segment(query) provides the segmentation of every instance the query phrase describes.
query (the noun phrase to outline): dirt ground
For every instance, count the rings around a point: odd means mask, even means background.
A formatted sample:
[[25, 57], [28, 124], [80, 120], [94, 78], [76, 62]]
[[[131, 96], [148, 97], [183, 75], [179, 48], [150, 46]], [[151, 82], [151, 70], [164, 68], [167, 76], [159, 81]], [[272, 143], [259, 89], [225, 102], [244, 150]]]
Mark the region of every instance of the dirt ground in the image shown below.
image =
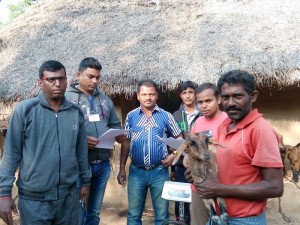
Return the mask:
[[[267, 208], [266, 213], [267, 211], [268, 225], [300, 225], [300, 215], [299, 211], [300, 205], [300, 188], [293, 183], [285, 180], [284, 187], [285, 189], [283, 197], [279, 198], [271, 199], [268, 200]], [[124, 215], [124, 210], [115, 210], [107, 208], [101, 211], [101, 221], [100, 225], [126, 225], [126, 215]], [[153, 218], [153, 213], [148, 211], [144, 213], [143, 218], [143, 225], [154, 225]], [[170, 219], [174, 219], [174, 214], [171, 212], [174, 212], [174, 205], [173, 201], [170, 205], [170, 211], [171, 215]], [[279, 213], [279, 202], [281, 202], [281, 210], [283, 215]]]
[[[299, 183], [296, 185], [289, 181], [284, 181], [284, 188], [285, 188], [283, 197], [268, 200], [267, 209], [268, 225], [300, 225], [300, 215], [299, 211], [300, 205], [300, 192]], [[100, 225], [126, 225], [126, 209], [124, 206], [120, 208], [110, 207], [106, 204], [101, 212], [101, 221]], [[143, 221], [143, 225], [153, 225], [153, 213], [149, 206], [145, 211], [142, 219]], [[170, 211], [171, 215], [170, 219], [174, 219], [174, 214], [171, 212], [174, 212], [174, 202], [171, 202], [170, 207]], [[14, 216], [15, 225], [19, 225], [19, 216]], [[280, 208], [278, 203], [281, 202], [281, 210], [283, 215], [279, 213]], [[5, 225], [1, 220], [0, 225]], [[16, 193], [16, 189], [14, 192]]]

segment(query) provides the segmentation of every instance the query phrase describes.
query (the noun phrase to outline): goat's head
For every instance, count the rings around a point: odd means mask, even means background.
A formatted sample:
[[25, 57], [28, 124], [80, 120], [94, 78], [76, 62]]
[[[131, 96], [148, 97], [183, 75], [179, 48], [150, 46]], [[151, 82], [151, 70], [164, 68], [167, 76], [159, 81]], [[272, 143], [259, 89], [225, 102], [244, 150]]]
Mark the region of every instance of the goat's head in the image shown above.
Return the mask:
[[282, 160], [284, 161], [284, 160], [286, 156], [286, 150], [283, 140], [283, 136], [281, 134], [277, 133], [277, 135], [279, 143], [279, 148]]
[[208, 149], [208, 144], [215, 144], [220, 146], [223, 147], [223, 146], [216, 142], [213, 138], [208, 138], [204, 133], [198, 132], [200, 133], [195, 133], [188, 135], [184, 143], [177, 149], [175, 158], [174, 159], [173, 164], [174, 166], [177, 162], [181, 154], [184, 152], [191, 154], [191, 156], [195, 156], [197, 158], [204, 160], [208, 160], [210, 159], [210, 155]]
[[189, 141], [189, 153], [192, 157], [197, 158], [201, 160], [209, 161], [210, 159], [210, 155], [208, 150], [208, 146], [209, 140], [207, 136], [205, 134], [201, 133], [192, 133], [194, 134], [190, 134], [187, 138], [188, 143]]

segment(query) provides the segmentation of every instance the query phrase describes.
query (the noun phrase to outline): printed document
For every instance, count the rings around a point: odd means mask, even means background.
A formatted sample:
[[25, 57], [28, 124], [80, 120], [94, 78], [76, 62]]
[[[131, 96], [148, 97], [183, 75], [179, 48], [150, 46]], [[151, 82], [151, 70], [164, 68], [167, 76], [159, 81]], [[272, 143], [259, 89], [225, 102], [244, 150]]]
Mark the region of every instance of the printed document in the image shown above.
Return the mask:
[[115, 137], [123, 134], [127, 135], [127, 132], [130, 130], [120, 129], [110, 129], [98, 138], [99, 142], [96, 146], [96, 148], [103, 148], [112, 149], [115, 142]]
[[158, 137], [160, 141], [161, 141], [172, 148], [177, 149], [181, 146], [180, 145], [184, 142], [184, 139], [182, 138], [175, 139], [172, 137], [166, 138], [162, 138]]

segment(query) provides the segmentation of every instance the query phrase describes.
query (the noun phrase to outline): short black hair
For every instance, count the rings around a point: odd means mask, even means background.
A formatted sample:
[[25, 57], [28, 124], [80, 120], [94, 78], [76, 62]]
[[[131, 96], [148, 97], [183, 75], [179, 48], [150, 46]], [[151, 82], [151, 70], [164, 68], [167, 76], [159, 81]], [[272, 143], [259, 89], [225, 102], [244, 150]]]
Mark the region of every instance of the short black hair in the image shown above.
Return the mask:
[[43, 74], [45, 71], [54, 72], [58, 71], [62, 69], [64, 69], [65, 75], [66, 77], [66, 72], [65, 67], [61, 62], [54, 60], [49, 60], [45, 62], [40, 66], [39, 71], [39, 78], [42, 79], [43, 75]]
[[246, 71], [240, 70], [232, 70], [221, 75], [219, 79], [217, 84], [218, 90], [221, 94], [221, 89], [224, 84], [227, 83], [230, 85], [239, 84], [244, 86], [246, 92], [250, 95], [256, 90], [256, 83], [255, 79], [253, 75]]
[[85, 58], [80, 62], [78, 70], [80, 72], [82, 72], [88, 68], [90, 68], [95, 69], [100, 71], [102, 68], [102, 67], [99, 61], [96, 59], [92, 57], [88, 57], [86, 58]]
[[197, 87], [196, 90], [196, 94], [198, 94], [204, 91], [204, 90], [211, 89], [214, 91], [214, 95], [217, 97], [219, 96], [219, 92], [216, 85], [212, 83], [203, 83]]
[[137, 93], [139, 93], [141, 88], [141, 86], [152, 87], [154, 87], [157, 93], [158, 91], [158, 87], [157, 85], [153, 80], [149, 79], [146, 79], [139, 81], [137, 87]]
[[179, 89], [180, 93], [184, 91], [188, 88], [191, 88], [195, 90], [197, 86], [194, 82], [188, 80], [188, 81], [183, 82], [179, 84]]

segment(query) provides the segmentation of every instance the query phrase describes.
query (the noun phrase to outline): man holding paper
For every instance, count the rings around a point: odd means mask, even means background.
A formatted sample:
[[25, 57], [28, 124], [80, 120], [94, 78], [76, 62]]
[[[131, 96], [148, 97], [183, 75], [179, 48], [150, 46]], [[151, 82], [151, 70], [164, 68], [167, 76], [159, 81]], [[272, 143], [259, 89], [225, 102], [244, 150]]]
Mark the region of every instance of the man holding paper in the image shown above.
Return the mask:
[[127, 225], [140, 225], [148, 188], [150, 189], [151, 197], [155, 215], [155, 225], [161, 225], [168, 220], [169, 216], [168, 209], [168, 201], [161, 198], [164, 182], [169, 179], [168, 168], [172, 163], [174, 159], [173, 153], [169, 154], [166, 145], [158, 138], [165, 138], [168, 136], [181, 137], [181, 131], [171, 114], [158, 107], [156, 104], [158, 97], [158, 89], [156, 83], [151, 80], [143, 80], [138, 83], [137, 96], [141, 106], [128, 113], [125, 123], [125, 128], [130, 129], [129, 138], [122, 143], [120, 163], [120, 169], [118, 177], [119, 184], [126, 185], [126, 177], [125, 166], [129, 153], [131, 158], [131, 164], [129, 169], [128, 184], [128, 206]]
[[[196, 97], [195, 90], [197, 86], [194, 82], [190, 81], [187, 81], [180, 83], [179, 87], [180, 95], [181, 100], [182, 98], [182, 103], [177, 111], [173, 113], [174, 118], [182, 132], [184, 140], [190, 132], [195, 122], [201, 115], [196, 104]], [[186, 170], [183, 164], [183, 156], [181, 156], [176, 165], [171, 167], [170, 180], [174, 180], [174, 181], [187, 183], [188, 182], [185, 178], [184, 174]], [[187, 225], [190, 225], [190, 216], [189, 203], [184, 203], [184, 219]], [[175, 210], [176, 220], [180, 221], [180, 215], [179, 202], [175, 201]], [[199, 212], [194, 212], [197, 213]]]
[[[107, 182], [110, 176], [110, 171], [111, 171], [109, 159], [111, 155], [111, 148], [100, 148], [95, 146], [100, 144], [98, 138], [107, 131], [112, 128], [117, 129], [121, 129], [121, 124], [119, 119], [117, 116], [113, 103], [110, 98], [105, 95], [99, 90], [98, 86], [100, 82], [100, 72], [102, 67], [98, 60], [90, 57], [82, 60], [76, 75], [77, 82], [71, 84], [66, 93], [66, 97], [72, 102], [80, 106], [85, 116], [85, 125], [88, 143], [88, 159], [92, 171], [92, 175], [87, 212], [84, 219], [84, 225], [98, 225], [100, 221], [99, 215], [103, 200], [105, 190]], [[121, 143], [125, 136], [126, 135], [118, 135], [115, 140]]]

